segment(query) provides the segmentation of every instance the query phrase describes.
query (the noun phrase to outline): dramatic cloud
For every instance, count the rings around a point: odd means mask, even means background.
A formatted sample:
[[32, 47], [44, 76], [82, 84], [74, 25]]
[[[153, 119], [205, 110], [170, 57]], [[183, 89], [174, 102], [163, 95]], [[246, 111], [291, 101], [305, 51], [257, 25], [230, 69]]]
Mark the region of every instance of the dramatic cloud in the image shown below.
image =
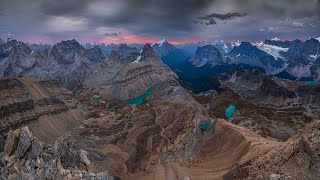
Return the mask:
[[224, 20], [231, 20], [237, 17], [242, 17], [248, 15], [245, 13], [237, 13], [239, 12], [232, 13], [230, 12], [226, 14], [222, 14], [212, 13], [212, 14], [200, 17], [198, 17], [198, 19], [205, 20], [207, 20], [207, 22], [205, 22], [205, 25], [213, 25], [217, 24], [217, 23], [215, 19]]
[[133, 40], [141, 42], [151, 41], [164, 38], [177, 42], [185, 42], [186, 39], [194, 41], [199, 40], [218, 40], [222, 39], [231, 40], [243, 39], [248, 40], [256, 40], [273, 37], [288, 38], [306, 38], [310, 36], [319, 36], [320, 22], [320, 0], [203, 0], [82, 0], [0, 0], [0, 34], [15, 34], [16, 38], [23, 40], [31, 40], [55, 42], [65, 39], [75, 38], [81, 41], [98, 42], [132, 42]]
[[121, 33], [105, 33], [106, 36], [116, 36], [120, 34]]

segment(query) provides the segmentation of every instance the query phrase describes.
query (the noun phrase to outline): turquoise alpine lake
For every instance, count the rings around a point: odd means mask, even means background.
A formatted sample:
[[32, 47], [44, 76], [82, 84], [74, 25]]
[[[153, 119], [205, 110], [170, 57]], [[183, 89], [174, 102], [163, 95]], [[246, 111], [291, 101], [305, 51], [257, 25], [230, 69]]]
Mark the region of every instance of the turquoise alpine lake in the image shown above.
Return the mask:
[[92, 95], [92, 98], [96, 100], [100, 99], [101, 97], [98, 95]]
[[211, 124], [211, 120], [208, 120], [201, 125], [198, 127], [202, 130], [208, 130]]
[[225, 114], [228, 119], [232, 117], [235, 111], [235, 106], [233, 105], [231, 105], [226, 109]]
[[210, 94], [212, 94], [208, 92], [203, 95], [206, 97], [210, 96]]
[[138, 105], [143, 104], [145, 98], [149, 96], [152, 92], [155, 87], [155, 85], [152, 86], [144, 93], [134, 98], [132, 98], [128, 100], [128, 104], [133, 105]]
[[301, 81], [304, 83], [309, 85], [318, 86], [320, 85], [320, 82], [318, 81]]

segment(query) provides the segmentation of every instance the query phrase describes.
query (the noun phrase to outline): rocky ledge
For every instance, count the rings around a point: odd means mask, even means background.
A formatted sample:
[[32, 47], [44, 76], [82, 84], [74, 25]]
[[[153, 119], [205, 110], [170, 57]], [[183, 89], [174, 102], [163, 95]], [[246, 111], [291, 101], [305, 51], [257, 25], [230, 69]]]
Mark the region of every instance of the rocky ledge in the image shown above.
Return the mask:
[[1, 142], [0, 146], [1, 150], [0, 155], [0, 179], [89, 179], [110, 180], [115, 179], [107, 172], [102, 172], [96, 173], [90, 172], [86, 169], [90, 167], [90, 161], [86, 155], [86, 151], [82, 150], [78, 151], [74, 150], [73, 145], [68, 139], [61, 137], [55, 141], [54, 145], [50, 146], [41, 142], [30, 132], [28, 126], [9, 132], [5, 142]]

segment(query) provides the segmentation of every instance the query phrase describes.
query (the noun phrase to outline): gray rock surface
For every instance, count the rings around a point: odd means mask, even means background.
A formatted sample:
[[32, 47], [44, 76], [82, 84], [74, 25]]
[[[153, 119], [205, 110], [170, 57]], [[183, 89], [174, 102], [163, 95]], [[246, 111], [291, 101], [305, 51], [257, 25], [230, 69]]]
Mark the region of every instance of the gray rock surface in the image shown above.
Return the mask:
[[[93, 173], [86, 170], [79, 170], [80, 164], [75, 161], [81, 152], [76, 152], [73, 148], [72, 143], [64, 138], [61, 138], [56, 141], [53, 148], [49, 145], [45, 146], [34, 137], [27, 127], [23, 127], [14, 131], [10, 131], [6, 140], [5, 151], [0, 153], [0, 178], [3, 179], [71, 179], [92, 179], [111, 180], [114, 178], [107, 172]], [[15, 153], [12, 157], [13, 151]]]

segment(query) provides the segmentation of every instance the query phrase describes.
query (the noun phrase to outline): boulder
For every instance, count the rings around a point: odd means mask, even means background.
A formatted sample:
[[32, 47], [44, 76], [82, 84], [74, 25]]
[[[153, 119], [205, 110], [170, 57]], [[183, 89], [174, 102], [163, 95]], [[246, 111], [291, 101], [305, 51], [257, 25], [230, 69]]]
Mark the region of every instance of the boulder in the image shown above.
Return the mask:
[[61, 137], [55, 142], [54, 149], [54, 153], [56, 157], [60, 157], [61, 163], [64, 168], [67, 168], [77, 166], [77, 168], [80, 164], [80, 157], [78, 153], [73, 149], [72, 144], [69, 140], [62, 137]]
[[20, 130], [18, 129], [14, 131], [10, 131], [8, 134], [4, 148], [4, 154], [10, 156], [14, 153], [16, 148], [18, 145], [19, 140], [19, 136]]
[[33, 138], [32, 134], [31, 133], [28, 128], [29, 127], [23, 127], [20, 132], [19, 140], [17, 148], [15, 152], [15, 157], [18, 159], [22, 157], [27, 151], [31, 146]]

